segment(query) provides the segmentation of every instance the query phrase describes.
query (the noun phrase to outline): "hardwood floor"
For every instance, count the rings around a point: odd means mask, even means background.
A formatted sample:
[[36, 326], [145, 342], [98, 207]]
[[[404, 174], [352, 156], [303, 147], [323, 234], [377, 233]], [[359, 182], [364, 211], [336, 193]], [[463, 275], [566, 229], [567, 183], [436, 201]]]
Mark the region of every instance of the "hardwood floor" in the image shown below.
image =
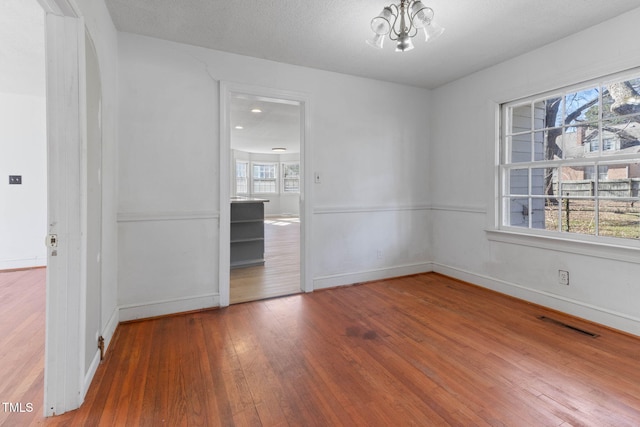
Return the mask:
[[43, 410], [44, 376], [45, 311], [46, 293], [46, 268], [6, 272], [0, 272], [0, 426], [15, 426], [27, 425], [42, 419]]
[[[100, 366], [82, 409], [45, 421], [49, 425], [156, 426], [160, 425], [349, 426], [425, 425], [430, 426], [640, 426], [640, 339], [435, 274], [413, 276], [236, 305], [221, 309], [120, 325], [104, 363]], [[597, 334], [597, 338], [543, 319], [540, 315]]]
[[265, 265], [231, 270], [230, 279], [230, 300], [231, 304], [293, 294], [300, 292], [300, 223], [297, 217], [289, 218], [266, 218], [265, 223]]

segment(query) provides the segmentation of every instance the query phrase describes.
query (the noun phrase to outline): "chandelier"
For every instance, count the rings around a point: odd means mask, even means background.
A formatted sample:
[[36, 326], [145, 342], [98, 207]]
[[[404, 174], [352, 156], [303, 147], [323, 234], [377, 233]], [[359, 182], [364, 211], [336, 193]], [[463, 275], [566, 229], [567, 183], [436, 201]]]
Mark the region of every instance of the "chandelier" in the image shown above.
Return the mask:
[[431, 40], [443, 33], [444, 29], [433, 22], [434, 11], [430, 7], [426, 7], [420, 0], [400, 0], [399, 5], [392, 4], [384, 8], [380, 14], [372, 19], [371, 25], [374, 35], [367, 43], [378, 48], [382, 48], [384, 39], [387, 34], [392, 41], [397, 42], [396, 47], [396, 52], [401, 52], [408, 51], [414, 48], [413, 44], [411, 39], [417, 35], [419, 28], [423, 30], [427, 41]]

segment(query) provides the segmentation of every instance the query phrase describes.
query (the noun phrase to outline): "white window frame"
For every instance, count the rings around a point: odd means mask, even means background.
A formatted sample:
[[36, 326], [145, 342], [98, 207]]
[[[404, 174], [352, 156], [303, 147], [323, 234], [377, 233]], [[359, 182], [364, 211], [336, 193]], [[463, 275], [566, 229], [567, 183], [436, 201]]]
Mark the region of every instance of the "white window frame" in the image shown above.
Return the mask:
[[[557, 230], [549, 230], [532, 227], [532, 199], [545, 197], [532, 194], [532, 173], [533, 169], [552, 168], [557, 172], [563, 167], [592, 167], [597, 171], [599, 167], [620, 164], [626, 161], [630, 163], [640, 162], [640, 153], [613, 153], [611, 148], [587, 157], [544, 160], [535, 160], [535, 148], [531, 149], [531, 161], [519, 162], [512, 162], [510, 158], [509, 134], [510, 121], [509, 114], [510, 108], [530, 103], [533, 107], [537, 102], [557, 96], [563, 98], [568, 94], [594, 86], [602, 87], [614, 82], [625, 81], [640, 78], [640, 68], [629, 72], [621, 73], [537, 95], [501, 104], [499, 109], [500, 127], [497, 184], [496, 189], [497, 193], [496, 232], [511, 232], [521, 235], [540, 236], [578, 242], [582, 241], [636, 249], [640, 248], [640, 239], [604, 236], [598, 235], [598, 208], [595, 212], [596, 230], [595, 235], [573, 233], [562, 231], [562, 226]], [[509, 224], [509, 216], [512, 210], [507, 202], [509, 198], [520, 197], [509, 191], [511, 170], [524, 169], [529, 170], [527, 181], [528, 189], [521, 199], [528, 199], [527, 226], [515, 226]], [[600, 129], [598, 137], [600, 139], [599, 146], [603, 146], [602, 137], [602, 125], [603, 121], [602, 112], [602, 92], [599, 96], [599, 112], [598, 125]], [[534, 146], [536, 129], [534, 124], [535, 114], [531, 114], [532, 123], [530, 132]], [[597, 207], [599, 200], [606, 200], [599, 197], [597, 192], [591, 197]], [[571, 126], [560, 124], [564, 131]], [[640, 198], [636, 197], [634, 201], [640, 204]], [[596, 173], [596, 186], [600, 175]]]
[[[250, 166], [249, 161], [243, 160], [236, 160], [235, 165], [235, 194], [244, 194], [242, 195], [250, 194]], [[244, 165], [246, 169], [245, 170], [245, 176], [243, 177], [238, 175], [238, 165]], [[238, 180], [243, 178], [244, 180], [246, 191], [239, 191]]]
[[[293, 161], [289, 162], [281, 162], [281, 194], [300, 194], [300, 182], [301, 184], [300, 175], [300, 161]], [[286, 171], [288, 166], [293, 165], [298, 165], [298, 176], [289, 177], [285, 176]], [[297, 186], [295, 190], [286, 190], [286, 180], [297, 180]]]
[[[260, 161], [252, 161], [251, 164], [251, 169], [250, 173], [251, 179], [251, 186], [250, 191], [252, 195], [278, 194], [279, 182], [278, 178], [279, 174], [278, 162]], [[274, 168], [274, 173], [273, 178], [256, 178], [254, 171], [254, 166], [269, 166]], [[255, 185], [257, 180], [264, 181], [273, 181], [273, 185], [274, 191], [256, 191]]]

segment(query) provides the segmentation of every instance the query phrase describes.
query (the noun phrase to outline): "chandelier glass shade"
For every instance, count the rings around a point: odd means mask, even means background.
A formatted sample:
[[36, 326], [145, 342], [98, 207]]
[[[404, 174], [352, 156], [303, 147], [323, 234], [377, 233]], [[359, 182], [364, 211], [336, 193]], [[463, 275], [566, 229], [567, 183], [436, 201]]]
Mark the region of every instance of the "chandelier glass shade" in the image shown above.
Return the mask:
[[434, 13], [433, 9], [424, 5], [422, 1], [418, 0], [400, 0], [400, 4], [392, 4], [384, 8], [380, 14], [372, 19], [371, 24], [371, 28], [374, 34], [367, 42], [371, 45], [378, 48], [382, 48], [385, 37], [388, 36], [392, 41], [396, 42], [396, 51], [402, 52], [410, 50], [414, 48], [412, 38], [417, 35], [419, 30], [422, 29], [425, 35], [425, 40], [429, 42], [441, 34], [445, 30], [433, 21]]

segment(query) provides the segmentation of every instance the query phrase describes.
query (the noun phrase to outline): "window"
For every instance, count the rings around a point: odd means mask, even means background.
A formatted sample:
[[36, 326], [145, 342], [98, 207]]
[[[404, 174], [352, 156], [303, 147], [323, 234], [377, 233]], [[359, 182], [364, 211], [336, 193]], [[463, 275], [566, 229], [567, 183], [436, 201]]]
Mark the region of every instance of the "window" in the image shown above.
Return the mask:
[[604, 236], [631, 239], [640, 239], [640, 72], [633, 79], [620, 78], [593, 82], [538, 96], [501, 105], [500, 224], [502, 229], [514, 228], [539, 233], [555, 232], [576, 235]]
[[[616, 138], [612, 137], [613, 136], [603, 137], [603, 150], [608, 151], [618, 149], [620, 148], [616, 146]], [[600, 144], [599, 138], [593, 138], [589, 145], [585, 145], [585, 148], [588, 148], [591, 152], [599, 150], [599, 142]]]
[[236, 194], [248, 194], [248, 162], [236, 161]]
[[297, 163], [282, 163], [282, 193], [300, 193], [300, 164], [296, 162]]
[[252, 182], [253, 194], [277, 193], [277, 163], [252, 163]]

